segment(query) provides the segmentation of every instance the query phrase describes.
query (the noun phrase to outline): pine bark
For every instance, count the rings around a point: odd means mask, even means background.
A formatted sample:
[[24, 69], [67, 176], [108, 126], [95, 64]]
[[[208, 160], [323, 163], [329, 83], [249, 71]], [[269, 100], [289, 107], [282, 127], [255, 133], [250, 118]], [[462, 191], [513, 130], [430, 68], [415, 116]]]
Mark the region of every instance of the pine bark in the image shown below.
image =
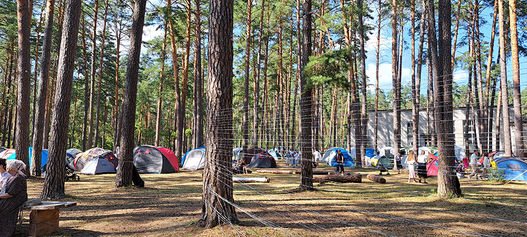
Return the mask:
[[361, 127], [362, 131], [361, 133], [362, 137], [359, 138], [359, 148], [361, 149], [356, 149], [356, 154], [357, 160], [361, 160], [360, 164], [364, 164], [363, 160], [367, 143], [368, 114], [367, 111], [367, 86], [366, 63], [366, 50], [365, 52], [366, 35], [363, 16], [364, 5], [363, 4], [363, 0], [358, 0], [357, 3], [359, 11], [359, 29], [360, 57], [360, 61], [362, 85], [361, 86], [362, 91], [361, 116], [360, 115], [361, 123]]
[[[175, 108], [174, 106], [175, 114], [174, 127], [176, 134], [176, 138], [174, 142], [174, 150], [176, 150], [176, 156], [181, 158], [181, 154], [178, 154], [176, 149], [179, 147], [179, 143], [182, 142], [182, 135], [180, 138], [178, 126], [180, 118], [178, 110], [181, 105], [180, 100], [180, 91], [179, 70], [177, 53], [176, 40], [175, 36], [176, 34], [174, 27], [174, 22], [170, 19], [166, 19], [169, 24], [169, 29], [171, 45], [171, 49], [172, 63], [174, 79], [174, 84]], [[172, 8], [172, 4], [171, 0], [167, 0], [167, 7], [171, 9]]]
[[157, 148], [159, 145], [161, 128], [162, 106], [162, 96], [164, 80], [165, 62], [166, 46], [167, 30], [166, 23], [165, 23], [163, 39], [161, 52], [160, 56], [161, 64], [159, 79], [158, 94], [157, 102], [156, 115], [155, 139], [154, 143]]
[[251, 17], [252, 9], [252, 0], [247, 0], [247, 17], [246, 24], [247, 28], [246, 35], [245, 56], [244, 85], [243, 113], [242, 129], [243, 139], [243, 148], [246, 149], [249, 145], [249, 89], [250, 67], [250, 63], [251, 41], [251, 32], [252, 21]]
[[[98, 79], [97, 83], [96, 102], [95, 122], [94, 141], [95, 139], [94, 145], [96, 148], [99, 144], [98, 142], [99, 140], [99, 122], [100, 118], [99, 118], [101, 106], [101, 101], [100, 96], [102, 89], [102, 81], [104, 65], [104, 51], [106, 35], [106, 31], [107, 19], [109, 0], [106, 0], [105, 5], [103, 19], [103, 25], [99, 58]], [[102, 147], [105, 144], [101, 144]]]
[[134, 4], [134, 9], [132, 19], [132, 25], [130, 39], [130, 47], [128, 57], [128, 62], [127, 66], [125, 90], [123, 94], [122, 115], [122, 120], [120, 144], [119, 163], [117, 168], [116, 183], [116, 187], [121, 187], [130, 186], [132, 183], [133, 157], [133, 150], [135, 146], [134, 141], [135, 121], [136, 105], [139, 64], [145, 13], [146, 0], [136, 0]]
[[[376, 60], [376, 79], [375, 100], [374, 104], [375, 102], [374, 133], [374, 142], [373, 146], [375, 151], [379, 150], [378, 149], [378, 136], [379, 114], [378, 110], [379, 106], [379, 94], [380, 90], [379, 83], [379, 77], [380, 55], [380, 42], [381, 34], [382, 12], [382, 1], [380, 0], [378, 2], [378, 12], [377, 33], [377, 37]], [[348, 125], [349, 127], [349, 122]]]
[[65, 189], [64, 185], [65, 179], [65, 163], [64, 154], [66, 153], [68, 133], [68, 127], [63, 124], [68, 124], [70, 119], [70, 109], [73, 79], [73, 73], [75, 66], [75, 61], [81, 5], [81, 0], [69, 0], [66, 2], [65, 17], [63, 25], [57, 76], [56, 91], [54, 101], [53, 115], [52, 119], [49, 158], [47, 166], [47, 171], [41, 196], [42, 199], [59, 199], [65, 197]]
[[84, 62], [83, 68], [84, 72], [83, 74], [84, 80], [84, 111], [83, 116], [82, 139], [82, 150], [85, 151], [87, 150], [88, 126], [89, 114], [89, 101], [88, 103], [90, 97], [88, 67], [87, 45], [86, 44], [86, 35], [85, 31], [86, 25], [85, 20], [84, 11], [81, 11], [81, 19], [82, 23], [81, 27], [82, 43], [82, 50]]
[[178, 106], [178, 130], [177, 134], [178, 138], [177, 141], [178, 141], [176, 149], [176, 157], [182, 157], [183, 153], [185, 134], [185, 121], [186, 101], [188, 86], [188, 78], [190, 50], [191, 38], [190, 40], [191, 34], [190, 35], [191, 29], [191, 1], [189, 0], [187, 2], [188, 7], [187, 10], [186, 37], [185, 48], [185, 54], [183, 64], [183, 73], [182, 84], [180, 102], [180, 106]]
[[[400, 113], [401, 102], [400, 98], [401, 86], [400, 79], [398, 75], [398, 67], [399, 63], [397, 50], [398, 48], [397, 41], [398, 37], [397, 22], [397, 12], [398, 6], [396, 0], [393, 0], [392, 3], [393, 12], [392, 17], [392, 74], [393, 96], [393, 120], [394, 132], [393, 143], [394, 153], [398, 155], [401, 142], [401, 111]], [[397, 170], [397, 166], [394, 166], [394, 170]]]
[[303, 16], [302, 27], [303, 34], [302, 45], [302, 56], [301, 69], [302, 73], [300, 79], [300, 108], [301, 112], [300, 123], [301, 133], [300, 140], [302, 157], [301, 168], [301, 181], [300, 188], [304, 190], [313, 190], [312, 158], [312, 149], [311, 145], [312, 125], [312, 85], [307, 83], [307, 79], [303, 71], [309, 61], [309, 57], [312, 53], [312, 31], [311, 26], [312, 22], [312, 18], [311, 14], [312, 4], [311, 0], [304, 0], [302, 12]]
[[[434, 43], [432, 43], [432, 58], [435, 54], [434, 51], [437, 52], [438, 62], [437, 66], [441, 74], [436, 76], [434, 82], [437, 93], [435, 99], [438, 105], [436, 111], [438, 122], [437, 121], [438, 130], [439, 156], [438, 191], [438, 195], [443, 198], [460, 197], [462, 194], [459, 181], [456, 174], [455, 169], [454, 132], [452, 96], [452, 86], [451, 49], [451, 5], [450, 1], [443, 0], [439, 0], [439, 14], [438, 19], [439, 33], [438, 48], [434, 48]], [[433, 7], [431, 7], [430, 16], [433, 17]], [[435, 38], [431, 42], [436, 40], [433, 32], [430, 36]]]
[[508, 97], [508, 87], [506, 65], [506, 44], [505, 40], [506, 36], [505, 21], [504, 11], [503, 0], [498, 0], [499, 16], [499, 27], [500, 61], [500, 76], [501, 86], [502, 106], [503, 122], [504, 126], [502, 130], [504, 143], [505, 156], [512, 156], [511, 135], [510, 125], [510, 121]]
[[519, 55], [517, 23], [516, 0], [509, 0], [509, 9], [510, 29], [511, 39], [510, 37], [511, 45], [512, 68], [513, 78], [513, 96], [514, 118], [515, 155], [519, 157], [524, 157], [525, 149], [524, 151], [523, 126], [522, 113], [521, 102], [520, 79]]
[[[28, 149], [29, 147], [29, 124], [30, 92], [31, 70], [30, 39], [30, 34], [32, 11], [32, 0], [17, 0], [18, 37], [18, 49], [17, 72], [18, 96], [17, 100], [16, 129], [15, 139], [16, 143], [16, 158], [29, 165]], [[28, 174], [28, 168], [23, 173]]]
[[200, 147], [204, 145], [203, 129], [204, 129], [203, 119], [204, 115], [203, 106], [203, 81], [201, 60], [201, 52], [202, 54], [201, 45], [201, 0], [196, 0], [195, 29], [195, 53], [194, 60], [195, 58], [194, 69], [194, 112], [195, 116], [194, 123], [194, 128], [193, 147]]
[[92, 148], [93, 143], [94, 125], [94, 120], [93, 116], [94, 110], [93, 105], [94, 107], [95, 85], [95, 78], [96, 70], [95, 65], [96, 61], [96, 50], [97, 42], [96, 44], [97, 30], [98, 7], [99, 3], [98, 5], [99, 0], [94, 0], [95, 2], [94, 9], [93, 22], [92, 45], [91, 63], [90, 78], [90, 88], [89, 111], [89, 121], [88, 134], [87, 149]]
[[38, 96], [36, 107], [36, 119], [34, 125], [33, 142], [32, 146], [33, 150], [31, 158], [31, 174], [38, 177], [41, 175], [41, 156], [43, 137], [45, 109], [46, 109], [46, 101], [50, 66], [51, 52], [53, 28], [54, 0], [48, 0], [46, 3], [46, 15], [42, 53], [40, 60], [40, 72], [38, 80], [39, 85]]
[[210, 9], [209, 22], [209, 46], [208, 50], [209, 60], [208, 66], [207, 103], [206, 155], [208, 161], [205, 165], [203, 177], [202, 214], [200, 225], [209, 228], [226, 223], [233, 224], [238, 222], [234, 204], [233, 194], [232, 173], [231, 169], [232, 159], [233, 136], [232, 123], [233, 118], [232, 109], [233, 87], [232, 83], [233, 73], [232, 69], [233, 63], [233, 1], [209, 0]]

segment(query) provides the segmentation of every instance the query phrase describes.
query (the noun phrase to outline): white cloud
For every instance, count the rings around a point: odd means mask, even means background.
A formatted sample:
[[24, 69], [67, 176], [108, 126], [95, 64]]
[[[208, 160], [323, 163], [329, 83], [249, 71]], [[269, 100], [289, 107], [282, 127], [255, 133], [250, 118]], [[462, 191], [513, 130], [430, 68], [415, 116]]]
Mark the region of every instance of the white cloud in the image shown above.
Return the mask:
[[463, 84], [467, 82], [468, 78], [468, 73], [465, 71], [457, 71], [453, 73], [453, 80], [454, 82]]
[[162, 29], [157, 29], [158, 27], [158, 25], [148, 25], [143, 28], [143, 34], [142, 38], [143, 42], [149, 41], [157, 37], [162, 37], [164, 32], [163, 31]]
[[[380, 89], [385, 90], [392, 90], [392, 63], [381, 63], [379, 66], [379, 85]], [[376, 64], [371, 63], [366, 66], [366, 73], [369, 80], [369, 84], [374, 86], [369, 86], [369, 89], [375, 89], [376, 77]], [[411, 69], [402, 67], [402, 84], [404, 85], [410, 82], [411, 76]]]
[[[377, 32], [371, 32], [371, 30], [369, 35], [368, 33], [368, 38], [369, 38], [366, 42], [365, 46], [365, 50], [369, 52], [376, 52], [377, 48]], [[391, 49], [391, 37], [387, 37], [381, 33], [380, 42], [380, 52], [385, 51], [383, 50]]]

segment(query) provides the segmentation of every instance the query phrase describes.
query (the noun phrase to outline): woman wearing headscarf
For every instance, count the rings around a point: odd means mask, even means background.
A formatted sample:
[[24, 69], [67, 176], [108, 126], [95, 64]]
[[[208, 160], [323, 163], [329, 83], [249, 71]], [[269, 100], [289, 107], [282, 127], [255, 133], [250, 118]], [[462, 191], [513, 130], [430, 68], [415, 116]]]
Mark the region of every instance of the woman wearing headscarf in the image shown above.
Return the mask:
[[27, 167], [22, 161], [18, 160], [7, 160], [6, 169], [8, 173], [12, 175], [5, 183], [5, 187], [6, 193], [0, 195], [0, 225], [4, 231], [0, 232], [0, 236], [12, 236], [15, 231], [19, 208], [27, 199], [27, 189], [26, 176], [21, 172]]

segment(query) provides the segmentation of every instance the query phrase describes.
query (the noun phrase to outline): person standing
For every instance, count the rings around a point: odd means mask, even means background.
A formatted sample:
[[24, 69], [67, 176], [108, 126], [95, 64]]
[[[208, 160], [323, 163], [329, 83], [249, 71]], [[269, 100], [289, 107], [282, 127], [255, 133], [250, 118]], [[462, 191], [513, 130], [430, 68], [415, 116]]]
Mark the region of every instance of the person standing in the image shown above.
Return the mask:
[[479, 178], [479, 174], [478, 161], [479, 153], [477, 150], [470, 156], [470, 160], [469, 165], [471, 170], [471, 174], [468, 177], [468, 179], [470, 179], [475, 176], [477, 181]]
[[417, 159], [418, 167], [417, 169], [419, 178], [419, 182], [420, 184], [423, 179], [423, 183], [427, 184], [427, 164], [428, 156], [427, 156], [425, 151], [421, 151], [421, 153], [418, 157]]
[[314, 153], [313, 151], [313, 156], [314, 160], [313, 163], [315, 168], [318, 167], [318, 163], [321, 159], [321, 155], [319, 151], [315, 149]]
[[335, 158], [335, 162], [337, 163], [336, 170], [337, 175], [339, 173], [339, 169], [341, 174], [344, 174], [344, 167], [343, 165], [344, 161], [344, 157], [340, 149], [338, 149]]
[[482, 172], [481, 176], [483, 177], [487, 177], [488, 171], [488, 170], [491, 166], [491, 162], [488, 156], [488, 153], [484, 153], [483, 156], [482, 168]]
[[417, 178], [415, 171], [415, 164], [416, 162], [415, 155], [414, 151], [410, 151], [408, 156], [407, 159], [407, 163], [409, 172], [408, 183], [410, 183], [410, 180], [413, 180], [413, 182], [417, 182], [416, 178]]

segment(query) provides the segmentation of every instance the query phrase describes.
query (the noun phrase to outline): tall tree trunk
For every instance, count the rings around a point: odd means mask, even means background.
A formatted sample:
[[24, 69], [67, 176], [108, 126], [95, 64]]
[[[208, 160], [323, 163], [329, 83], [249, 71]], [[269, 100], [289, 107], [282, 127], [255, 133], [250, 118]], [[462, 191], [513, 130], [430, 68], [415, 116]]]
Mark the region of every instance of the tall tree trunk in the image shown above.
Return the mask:
[[117, 168], [116, 183], [116, 187], [130, 186], [132, 183], [133, 157], [133, 150], [135, 146], [134, 141], [135, 122], [136, 104], [139, 63], [142, 39], [145, 12], [146, 0], [136, 0], [134, 4], [134, 9], [132, 19], [132, 27], [130, 33], [130, 45], [126, 76], [126, 83], [125, 90], [123, 94], [122, 116], [122, 120], [120, 144], [119, 163]]
[[438, 72], [439, 69], [437, 59], [438, 61], [437, 52], [437, 39], [435, 31], [436, 31], [435, 16], [434, 17], [435, 12], [434, 1], [428, 0], [427, 4], [428, 14], [428, 18], [427, 20], [428, 26], [427, 30], [428, 34], [428, 45], [429, 51], [430, 69], [431, 67], [429, 80], [430, 86], [430, 91], [433, 96], [430, 97], [432, 102], [431, 107], [432, 112], [431, 113], [432, 117], [431, 128], [432, 144], [435, 145], [437, 144], [437, 122], [439, 118], [437, 116], [437, 107], [438, 105], [435, 99], [438, 93], [437, 92], [438, 89], [435, 83], [432, 83], [437, 80]]
[[[176, 40], [175, 36], [176, 34], [173, 21], [169, 15], [169, 19], [165, 19], [169, 22], [169, 28], [171, 44], [171, 49], [172, 63], [174, 78], [174, 84], [175, 108], [174, 106], [175, 113], [174, 128], [176, 133], [176, 138], [174, 142], [174, 150], [176, 150], [176, 157], [182, 157], [177, 152], [177, 147], [179, 147], [179, 143], [182, 142], [182, 136], [180, 136], [178, 127], [180, 118], [179, 113], [179, 108], [181, 105], [180, 87], [179, 76], [179, 70], [177, 54]], [[167, 7], [171, 9], [172, 8], [172, 4], [171, 0], [167, 0]]]
[[[378, 12], [377, 33], [377, 37], [376, 60], [376, 81], [375, 98], [375, 102], [374, 135], [374, 144], [373, 146], [375, 151], [379, 150], [378, 149], [378, 132], [379, 114], [378, 110], [379, 98], [380, 87], [379, 86], [379, 77], [380, 55], [380, 44], [381, 34], [382, 12], [382, 1], [380, 0], [378, 2]], [[349, 124], [348, 122], [348, 126], [349, 128]]]
[[412, 134], [413, 140], [412, 147], [414, 152], [418, 152], [419, 132], [419, 107], [418, 94], [420, 90], [417, 86], [416, 77], [415, 72], [416, 74], [415, 55], [415, 0], [411, 0], [410, 6], [411, 10], [411, 70], [412, 92]]
[[161, 54], [161, 67], [159, 79], [158, 94], [157, 102], [156, 115], [155, 139], [154, 143], [157, 148], [159, 145], [160, 136], [161, 128], [162, 106], [162, 96], [164, 80], [165, 62], [166, 47], [167, 29], [167, 25], [165, 21], [164, 27], [164, 31], [162, 47]]
[[[393, 119], [394, 132], [393, 143], [394, 153], [398, 155], [401, 142], [401, 114], [400, 109], [401, 105], [400, 96], [401, 85], [397, 67], [399, 64], [397, 56], [397, 51], [398, 47], [397, 42], [398, 37], [397, 24], [397, 12], [398, 6], [396, 0], [392, 0], [392, 6], [393, 10], [392, 19], [392, 74], [393, 96], [393, 113], [394, 121]], [[397, 166], [394, 166], [394, 169], [397, 170]]]
[[252, 9], [252, 0], [247, 0], [247, 18], [246, 23], [247, 27], [246, 36], [245, 55], [244, 86], [243, 112], [242, 128], [243, 140], [243, 149], [245, 150], [249, 145], [249, 89], [250, 67], [250, 63], [251, 41], [252, 36], [251, 31], [252, 21], [251, 17]]
[[455, 59], [456, 53], [457, 43], [459, 28], [460, 21], [461, 5], [463, 1], [462, 0], [458, 0], [458, 2], [456, 14], [456, 20], [454, 32], [454, 38], [452, 46], [452, 53], [451, 68], [454, 69], [455, 67]]
[[[18, 51], [17, 72], [18, 96], [17, 101], [16, 132], [16, 136], [14, 140], [16, 141], [16, 158], [22, 161], [27, 165], [29, 165], [28, 149], [29, 147], [29, 123], [30, 93], [31, 71], [31, 66], [30, 62], [31, 58], [30, 51], [30, 34], [32, 11], [32, 0], [17, 0], [18, 37]], [[27, 175], [29, 170], [27, 169], [23, 171]]]
[[84, 110], [83, 119], [82, 142], [82, 150], [87, 151], [88, 128], [89, 112], [89, 104], [90, 92], [89, 87], [88, 62], [87, 51], [86, 38], [85, 27], [86, 29], [85, 19], [83, 11], [81, 11], [81, 16], [82, 24], [81, 28], [82, 42], [82, 47], [84, 63], [83, 67], [84, 73], [83, 72], [84, 82]]
[[180, 105], [178, 108], [178, 131], [177, 136], [178, 134], [176, 153], [177, 157], [182, 157], [184, 145], [185, 133], [185, 122], [186, 100], [188, 84], [189, 59], [190, 54], [191, 34], [190, 36], [191, 28], [191, 0], [187, 0], [187, 6], [188, 4], [187, 13], [186, 39], [185, 50], [185, 54], [183, 64], [183, 76], [180, 101]]
[[476, 51], [475, 49], [476, 57], [475, 56], [476, 64], [476, 73], [478, 81], [478, 88], [479, 110], [478, 115], [480, 140], [481, 148], [484, 152], [488, 152], [488, 140], [489, 134], [487, 133], [488, 125], [488, 106], [487, 99], [484, 92], [484, 85], [482, 77], [481, 51], [479, 19], [479, 0], [475, 0], [475, 35]]
[[97, 43], [96, 45], [97, 29], [98, 5], [99, 0], [93, 0], [95, 1], [93, 17], [93, 23], [92, 46], [91, 62], [90, 79], [90, 89], [89, 112], [89, 127], [88, 136], [87, 149], [91, 148], [93, 144], [94, 127], [93, 120], [94, 107], [95, 85], [95, 77], [96, 71], [95, 64], [96, 56], [95, 58], [96, 53], [96, 49]]
[[426, 9], [426, 5], [423, 0], [422, 3], [422, 7], [420, 23], [419, 30], [419, 41], [417, 61], [416, 69], [415, 88], [415, 96], [414, 101], [416, 113], [414, 113], [413, 122], [414, 146], [413, 144], [414, 152], [418, 153], [418, 147], [420, 146], [419, 141], [420, 107], [421, 99], [420, 101], [421, 86], [422, 62], [423, 53], [423, 49], [425, 30]]
[[515, 151], [515, 155], [519, 157], [524, 157], [525, 149], [524, 151], [523, 132], [523, 128], [522, 113], [521, 102], [520, 79], [520, 75], [518, 42], [517, 23], [516, 4], [516, 0], [510, 0], [509, 3], [510, 25], [511, 39], [512, 68], [513, 76], [513, 95], [514, 117]]
[[54, 0], [47, 0], [46, 5], [46, 17], [42, 53], [40, 60], [40, 72], [38, 81], [39, 83], [38, 98], [36, 106], [36, 118], [34, 125], [35, 125], [34, 129], [32, 146], [33, 150], [31, 158], [31, 174], [38, 177], [41, 175], [41, 157], [44, 127], [44, 118], [46, 106], [48, 84], [50, 64], [52, 40], [53, 28]]
[[[432, 58], [435, 52], [439, 52], [438, 59], [438, 65], [442, 74], [435, 77], [435, 83], [437, 90], [436, 100], [439, 105], [436, 113], [441, 122], [438, 122], [439, 156], [439, 166], [441, 171], [438, 175], [438, 195], [443, 198], [454, 197], [459, 197], [462, 195], [459, 181], [455, 172], [455, 153], [454, 146], [455, 142], [454, 137], [452, 94], [452, 85], [451, 50], [451, 5], [450, 1], [443, 0], [439, 0], [439, 15], [438, 19], [439, 23], [439, 48], [432, 47]], [[433, 32], [430, 35], [435, 37]], [[430, 8], [432, 13], [434, 8]]]
[[307, 84], [307, 79], [303, 72], [305, 67], [309, 61], [309, 57], [312, 53], [312, 33], [311, 26], [312, 22], [311, 11], [312, 5], [311, 0], [303, 0], [303, 20], [302, 29], [303, 33], [302, 46], [302, 53], [301, 72], [302, 70], [300, 85], [300, 102], [301, 100], [300, 106], [301, 114], [300, 121], [301, 135], [300, 140], [302, 157], [301, 168], [301, 183], [300, 188], [306, 190], [313, 190], [312, 155], [311, 139], [312, 131], [312, 117], [311, 119], [312, 111], [312, 86]]
[[502, 104], [503, 122], [504, 126], [502, 130], [504, 138], [504, 148], [506, 156], [512, 156], [511, 138], [509, 110], [508, 95], [508, 87], [506, 65], [506, 45], [505, 38], [506, 36], [504, 11], [503, 0], [498, 0], [499, 16], [499, 32], [500, 54], [500, 73], [501, 88]]
[[65, 163], [64, 154], [66, 153], [67, 143], [68, 126], [63, 125], [69, 123], [70, 115], [70, 109], [73, 79], [73, 73], [75, 66], [75, 61], [80, 13], [81, 9], [81, 0], [68, 0], [66, 3], [65, 15], [58, 65], [57, 79], [52, 122], [49, 156], [49, 160], [47, 166], [47, 174], [45, 178], [44, 185], [41, 195], [41, 199], [59, 199], [65, 197], [65, 189], [64, 185], [65, 179]]
[[202, 76], [201, 55], [202, 52], [201, 47], [201, 7], [201, 0], [196, 0], [195, 29], [195, 52], [194, 61], [195, 59], [194, 68], [194, 79], [195, 83], [194, 90], [194, 112], [195, 116], [194, 123], [194, 128], [193, 147], [200, 147], [204, 145], [203, 130], [203, 118], [204, 114], [203, 107], [203, 80]]
[[[361, 164], [364, 164], [364, 158], [367, 141], [368, 116], [367, 109], [367, 86], [366, 63], [366, 53], [365, 49], [366, 37], [365, 27], [363, 21], [363, 12], [365, 7], [362, 0], [358, 0], [357, 3], [359, 10], [359, 33], [360, 51], [360, 55], [361, 61], [360, 61], [362, 84], [361, 122], [362, 136], [359, 140], [360, 148], [356, 150], [356, 154], [357, 160], [361, 160]], [[366, 8], [367, 11], [367, 5]]]
[[33, 138], [35, 130], [35, 123], [36, 119], [35, 116], [37, 108], [37, 93], [38, 65], [40, 40], [40, 34], [42, 26], [42, 22], [44, 19], [44, 15], [45, 5], [43, 5], [43, 9], [41, 11], [37, 28], [36, 37], [35, 49], [34, 68], [34, 73], [32, 98], [32, 112], [31, 110], [32, 115], [31, 116], [32, 120], [30, 138]]
[[[491, 78], [491, 71], [493, 63], [493, 51], [495, 40], [495, 33], [497, 17], [498, 9], [498, 1], [494, 1], [494, 8], [493, 19], [491, 27], [491, 39], [490, 39], [488, 55], [486, 73], [486, 86], [485, 97], [489, 100], [489, 95], [492, 90], [491, 103], [488, 119], [488, 134], [489, 142], [488, 144], [489, 150], [492, 146], [492, 150], [497, 150], [494, 141], [493, 137], [499, 133], [493, 133], [494, 111], [494, 105], [495, 99], [497, 78]], [[491, 80], [493, 84], [491, 88]], [[488, 102], [487, 104], [486, 104], [488, 109]], [[499, 121], [499, 119], [496, 120]]]
[[208, 162], [206, 162], [203, 178], [202, 215], [200, 223], [204, 227], [209, 228], [226, 223], [238, 223], [233, 196], [232, 175], [231, 167], [232, 161], [233, 134], [232, 125], [233, 114], [232, 107], [233, 90], [232, 83], [233, 73], [232, 69], [233, 63], [233, 1], [209, 0], [210, 13], [209, 18], [209, 52], [207, 95], [207, 115], [206, 144], [207, 150], [206, 154]]
[[265, 0], [262, 0], [261, 7], [260, 21], [259, 25], [258, 42], [258, 48], [257, 59], [255, 67], [256, 67], [256, 72], [254, 78], [254, 97], [253, 110], [252, 139], [252, 146], [258, 146], [258, 142], [260, 139], [259, 135], [260, 119], [259, 115], [260, 111], [259, 112], [260, 106], [260, 86], [261, 66], [262, 46], [264, 34], [264, 28], [263, 26], [264, 22], [265, 4]]
[[112, 120], [113, 124], [114, 134], [113, 147], [115, 148], [119, 145], [120, 131], [120, 127], [121, 122], [119, 110], [119, 89], [120, 85], [119, 81], [120, 75], [120, 48], [122, 36], [122, 32], [121, 23], [116, 23], [118, 24], [116, 32], [116, 44], [115, 75], [115, 80], [114, 99], [114, 103], [113, 107], [114, 115]]
[[101, 47], [99, 57], [99, 72], [97, 85], [96, 100], [95, 124], [94, 138], [95, 142], [94, 141], [94, 146], [98, 147], [99, 127], [99, 119], [101, 103], [100, 102], [100, 96], [102, 88], [102, 81], [104, 65], [103, 63], [104, 61], [104, 52], [106, 33], [107, 17], [109, 0], [106, 0], [105, 4], [103, 22], [103, 26], [101, 43]]
[[9, 66], [6, 72], [6, 78], [7, 83], [4, 89], [3, 99], [4, 113], [4, 117], [2, 133], [2, 140], [1, 142], [2, 146], [9, 146], [10, 139], [8, 137], [10, 136], [9, 133], [10, 122], [9, 122], [11, 114], [10, 105], [10, 101], [9, 96], [12, 92], [12, 78], [13, 65], [16, 60], [16, 56], [14, 54], [14, 43], [13, 41], [5, 52], [10, 55]]

